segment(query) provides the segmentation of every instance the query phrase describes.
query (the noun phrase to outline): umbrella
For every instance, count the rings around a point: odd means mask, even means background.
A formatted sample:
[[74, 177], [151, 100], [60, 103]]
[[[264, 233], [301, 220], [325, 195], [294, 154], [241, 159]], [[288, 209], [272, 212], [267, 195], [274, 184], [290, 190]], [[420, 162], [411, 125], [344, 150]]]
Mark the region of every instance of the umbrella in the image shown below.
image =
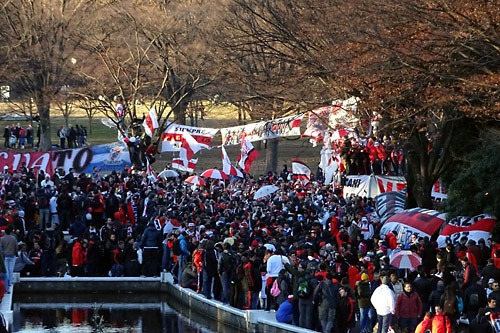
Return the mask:
[[412, 271], [416, 270], [416, 268], [422, 264], [422, 260], [420, 256], [415, 253], [408, 250], [403, 250], [391, 255], [390, 265], [400, 269], [408, 269]]
[[229, 179], [229, 177], [223, 172], [219, 170], [215, 169], [209, 169], [205, 171], [199, 176], [209, 178], [222, 180], [223, 179]]
[[256, 200], [269, 195], [279, 190], [279, 187], [272, 185], [268, 185], [261, 187], [254, 195], [254, 200]]
[[185, 182], [195, 185], [201, 186], [205, 186], [207, 184], [198, 176], [191, 176], [187, 178], [186, 177]]
[[160, 172], [158, 176], [160, 177], [167, 178], [174, 178], [179, 176], [179, 173], [177, 171], [168, 169], [166, 169], [161, 172]]

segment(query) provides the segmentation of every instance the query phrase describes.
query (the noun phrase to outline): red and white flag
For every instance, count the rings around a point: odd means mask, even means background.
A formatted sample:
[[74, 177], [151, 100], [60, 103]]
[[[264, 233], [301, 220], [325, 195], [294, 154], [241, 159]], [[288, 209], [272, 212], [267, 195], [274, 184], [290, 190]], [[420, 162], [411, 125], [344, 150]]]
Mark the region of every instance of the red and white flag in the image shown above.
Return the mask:
[[222, 147], [222, 156], [223, 168], [223, 172], [227, 175], [232, 175], [238, 177], [244, 178], [244, 176], [242, 172], [234, 167], [230, 161], [225, 149], [223, 145]]
[[307, 182], [309, 182], [311, 178], [311, 171], [307, 165], [303, 162], [299, 160], [295, 159], [292, 159], [292, 170], [293, 178], [296, 179], [303, 180], [307, 180]]
[[155, 107], [154, 103], [142, 124], [144, 126], [145, 132], [148, 136], [152, 137], [153, 133], [156, 128], [159, 128], [159, 124], [157, 118]]
[[193, 158], [194, 154], [198, 152], [202, 148], [201, 144], [196, 141], [188, 132], [184, 132], [186, 133], [183, 133], [182, 138], [180, 149], [180, 154], [179, 158], [184, 161], [184, 164], [188, 164], [188, 160], [189, 161]]
[[147, 177], [150, 181], [154, 182], [158, 181], [158, 177], [152, 168], [149, 162], [149, 160], [147, 160]]
[[182, 171], [193, 173], [195, 168], [198, 161], [198, 159], [191, 159], [186, 166], [184, 162], [182, 159], [178, 158], [174, 158], [172, 161], [172, 168]]
[[244, 137], [242, 140], [240, 154], [238, 160], [238, 164], [245, 174], [247, 174], [253, 162], [259, 155], [259, 154], [255, 149], [248, 137]]

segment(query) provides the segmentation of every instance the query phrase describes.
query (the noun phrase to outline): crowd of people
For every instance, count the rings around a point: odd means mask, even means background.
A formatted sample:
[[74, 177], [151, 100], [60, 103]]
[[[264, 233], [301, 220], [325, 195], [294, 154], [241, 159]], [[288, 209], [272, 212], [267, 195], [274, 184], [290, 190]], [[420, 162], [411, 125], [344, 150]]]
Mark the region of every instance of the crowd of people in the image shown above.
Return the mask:
[[354, 138], [346, 136], [343, 139], [334, 141], [334, 148], [341, 158], [344, 166], [346, 175], [363, 175], [370, 174], [383, 175], [404, 176], [406, 167], [403, 149], [399, 142], [393, 137], [389, 136], [384, 136], [378, 140], [370, 137], [366, 138]]
[[17, 125], [12, 124], [12, 126], [6, 125], [4, 129], [4, 148], [25, 149], [25, 147], [33, 148], [35, 135], [39, 138], [40, 134], [40, 129], [39, 127], [35, 130], [31, 124], [24, 126], [20, 125], [18, 122]]
[[[449, 244], [442, 250], [432, 240], [415, 235], [408, 244], [399, 244], [393, 233], [381, 237], [373, 198], [342, 197], [341, 189], [314, 181], [307, 183], [293, 179], [286, 165], [280, 173], [223, 181], [206, 179], [207, 186], [196, 186], [183, 182], [187, 175], [164, 179], [149, 178], [146, 171], [128, 167], [103, 175], [96, 168], [92, 174], [78, 174], [72, 168], [67, 173], [60, 168], [52, 175], [27, 169], [24, 163], [17, 171], [6, 167], [1, 173], [0, 228], [5, 230], [0, 240], [0, 272], [5, 277], [0, 286], [1, 294], [11, 285], [14, 271], [24, 276], [159, 276], [161, 272], [171, 272], [179, 285], [237, 308], [276, 311], [277, 321], [326, 332], [348, 332], [359, 321], [361, 332], [370, 332], [378, 322], [378, 333], [395, 331], [450, 333], [467, 318], [471, 327], [489, 328], [489, 315], [500, 311], [496, 305], [500, 297], [500, 247], [494, 238], [477, 242], [463, 238], [458, 245]], [[414, 271], [405, 271], [391, 265], [391, 254], [402, 249], [417, 252], [423, 263]], [[276, 185], [280, 189], [266, 197], [254, 199], [255, 192], [265, 185]]]
[[[32, 124], [24, 126], [19, 123], [15, 125], [6, 125], [4, 129], [4, 148], [19, 149], [34, 148], [39, 146], [40, 136], [40, 128], [39, 124], [35, 129]], [[87, 139], [87, 127], [80, 125], [75, 125], [69, 124], [66, 129], [63, 125], [57, 131], [57, 136], [59, 139], [59, 148], [61, 149], [82, 147], [86, 145]], [[35, 144], [35, 137], [37, 141]]]

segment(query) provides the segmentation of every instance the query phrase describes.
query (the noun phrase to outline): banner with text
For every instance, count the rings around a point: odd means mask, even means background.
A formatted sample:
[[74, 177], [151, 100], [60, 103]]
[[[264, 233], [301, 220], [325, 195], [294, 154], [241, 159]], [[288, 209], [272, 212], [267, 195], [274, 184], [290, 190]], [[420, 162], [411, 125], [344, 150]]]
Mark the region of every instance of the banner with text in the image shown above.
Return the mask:
[[245, 125], [226, 128], [221, 128], [222, 142], [223, 145], [236, 145], [241, 144], [242, 137], [247, 137], [251, 142], [289, 136], [300, 136], [300, 125], [304, 114], [299, 115], [292, 116]]
[[206, 146], [203, 148], [208, 148], [211, 143], [213, 138], [219, 130], [215, 128], [206, 128], [181, 125], [170, 123], [167, 129], [162, 136], [162, 141], [161, 152], [174, 151], [179, 151], [182, 140], [182, 134], [187, 132], [199, 143]]
[[409, 242], [412, 234], [415, 234], [419, 237], [427, 237], [431, 238], [433, 234], [437, 232], [445, 221], [445, 214], [434, 210], [429, 210], [421, 208], [413, 208], [394, 215], [388, 218], [386, 222], [383, 225], [380, 234], [383, 236], [390, 232], [394, 233], [400, 243], [405, 244]]
[[14, 171], [19, 169], [24, 163], [28, 169], [34, 169], [42, 170], [46, 173], [52, 175], [53, 171], [52, 162], [52, 152], [0, 152], [0, 170], [3, 170], [5, 166]]
[[495, 217], [483, 214], [472, 217], [456, 217], [450, 220], [441, 232], [437, 240], [439, 248], [444, 248], [449, 243], [455, 245], [459, 244], [460, 238], [466, 236], [469, 240], [473, 240], [477, 243], [482, 237], [486, 242], [488, 238], [491, 237], [491, 233], [496, 222]]
[[60, 150], [51, 152], [52, 156], [52, 162], [53, 170], [62, 167], [67, 173], [71, 167], [78, 173], [91, 173], [95, 166], [100, 171], [119, 171], [123, 170], [125, 165], [131, 165], [128, 149], [122, 143], [113, 143], [109, 144], [74, 149]]

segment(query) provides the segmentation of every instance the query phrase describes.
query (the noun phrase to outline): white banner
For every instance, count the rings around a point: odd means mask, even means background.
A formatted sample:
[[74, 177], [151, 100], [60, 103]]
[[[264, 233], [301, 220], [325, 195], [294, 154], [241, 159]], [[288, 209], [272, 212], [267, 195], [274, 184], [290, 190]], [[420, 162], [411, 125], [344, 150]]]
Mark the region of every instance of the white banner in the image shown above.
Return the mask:
[[496, 218], [485, 214], [483, 215], [479, 215], [472, 217], [456, 217], [450, 220], [446, 226], [443, 229], [437, 239], [438, 247], [443, 249], [448, 242], [456, 246], [464, 235], [470, 240], [475, 240], [476, 244], [481, 238], [486, 241], [490, 237], [496, 222]]
[[220, 129], [222, 137], [222, 145], [234, 145], [241, 144], [242, 137], [246, 137], [251, 141], [257, 141], [271, 139], [288, 136], [300, 136], [300, 125], [304, 114], [275, 119], [241, 126], [238, 126]]
[[171, 151], [178, 151], [182, 142], [182, 133], [188, 132], [196, 141], [205, 146], [202, 148], [208, 148], [210, 145], [214, 136], [220, 130], [215, 128], [209, 128], [195, 127], [183, 125], [174, 124], [170, 123], [167, 129], [162, 136], [162, 145], [161, 150], [162, 152]]

